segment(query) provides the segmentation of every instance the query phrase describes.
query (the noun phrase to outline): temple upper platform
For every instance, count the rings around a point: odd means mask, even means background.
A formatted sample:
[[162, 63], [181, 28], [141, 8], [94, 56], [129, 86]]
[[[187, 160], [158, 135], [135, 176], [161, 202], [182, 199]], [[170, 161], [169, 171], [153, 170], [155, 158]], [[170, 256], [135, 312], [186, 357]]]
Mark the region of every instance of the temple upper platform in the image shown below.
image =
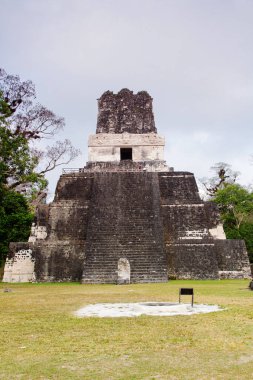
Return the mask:
[[164, 154], [165, 139], [157, 134], [157, 130], [155, 124], [152, 104], [153, 98], [145, 91], [141, 91], [136, 94], [127, 89], [123, 89], [116, 94], [110, 91], [106, 91], [98, 100], [98, 114], [96, 134], [89, 136], [88, 147], [88, 159], [89, 163], [104, 162], [118, 163], [125, 160], [135, 162], [154, 162], [160, 161], [162, 164], [161, 168], [165, 171]]

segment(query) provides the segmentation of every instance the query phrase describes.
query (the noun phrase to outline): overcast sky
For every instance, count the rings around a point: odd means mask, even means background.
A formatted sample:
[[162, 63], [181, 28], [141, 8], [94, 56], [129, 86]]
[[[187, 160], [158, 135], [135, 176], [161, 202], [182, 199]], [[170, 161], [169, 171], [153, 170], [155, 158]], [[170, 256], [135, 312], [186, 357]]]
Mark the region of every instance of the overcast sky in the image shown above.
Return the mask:
[[[1, 28], [0, 40], [1, 52], [1, 65], [9, 74], [19, 74], [22, 80], [30, 79], [35, 83], [39, 102], [65, 118], [66, 126], [62, 137], [71, 139], [74, 145], [82, 150], [82, 155], [69, 167], [83, 167], [87, 160], [87, 135], [95, 133], [97, 113], [97, 100], [106, 89], [116, 92], [126, 87], [136, 92], [146, 89], [153, 98], [154, 114], [158, 133], [166, 138], [165, 160], [177, 170], [193, 171], [197, 178], [211, 175], [209, 169], [214, 163], [222, 161], [231, 164], [233, 169], [241, 172], [240, 182], [246, 185], [253, 182], [253, 167], [250, 163], [250, 156], [253, 152], [253, 1], [241, 0], [41, 0], [0, 0]], [[50, 191], [53, 192], [61, 170], [50, 175]]]

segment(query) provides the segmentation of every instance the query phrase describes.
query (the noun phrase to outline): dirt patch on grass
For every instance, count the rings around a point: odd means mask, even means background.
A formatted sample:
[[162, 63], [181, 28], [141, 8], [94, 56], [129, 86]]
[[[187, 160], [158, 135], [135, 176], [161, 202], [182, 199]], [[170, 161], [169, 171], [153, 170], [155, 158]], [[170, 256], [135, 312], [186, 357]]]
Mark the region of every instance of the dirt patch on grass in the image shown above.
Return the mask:
[[139, 303], [105, 303], [89, 305], [83, 308], [74, 313], [78, 317], [137, 317], [142, 315], [159, 316], [166, 316], [187, 315], [200, 314], [221, 311], [222, 309], [217, 305], [209, 305], [197, 304], [192, 306], [191, 304], [176, 303], [162, 302], [143, 302]]

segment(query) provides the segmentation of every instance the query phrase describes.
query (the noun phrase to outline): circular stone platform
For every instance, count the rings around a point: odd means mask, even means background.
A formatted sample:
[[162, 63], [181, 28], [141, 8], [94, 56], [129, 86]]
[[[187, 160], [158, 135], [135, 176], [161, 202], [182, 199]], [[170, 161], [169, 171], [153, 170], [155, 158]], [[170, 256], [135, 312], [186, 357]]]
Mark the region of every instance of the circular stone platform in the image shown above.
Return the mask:
[[189, 315], [214, 312], [223, 310], [218, 305], [214, 305], [194, 304], [193, 307], [189, 304], [184, 304], [161, 302], [142, 302], [140, 303], [104, 303], [89, 305], [76, 311], [75, 314], [78, 317], [134, 317], [142, 315], [161, 316]]

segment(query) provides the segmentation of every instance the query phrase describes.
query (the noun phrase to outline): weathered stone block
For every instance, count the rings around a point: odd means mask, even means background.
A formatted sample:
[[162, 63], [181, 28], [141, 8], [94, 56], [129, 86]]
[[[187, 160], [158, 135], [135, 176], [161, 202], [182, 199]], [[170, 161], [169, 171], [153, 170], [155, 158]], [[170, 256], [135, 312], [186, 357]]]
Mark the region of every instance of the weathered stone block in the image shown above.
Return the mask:
[[168, 261], [169, 271], [169, 278], [184, 279], [219, 279], [219, 273], [218, 262], [217, 262], [214, 242], [200, 242], [193, 240], [191, 241], [183, 242], [179, 242], [172, 244], [167, 244]]

